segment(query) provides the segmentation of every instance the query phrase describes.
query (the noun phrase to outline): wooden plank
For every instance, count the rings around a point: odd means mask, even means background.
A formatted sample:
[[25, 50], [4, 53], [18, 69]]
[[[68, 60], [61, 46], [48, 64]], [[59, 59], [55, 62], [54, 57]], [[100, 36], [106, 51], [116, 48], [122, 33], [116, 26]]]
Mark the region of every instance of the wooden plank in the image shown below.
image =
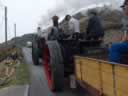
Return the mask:
[[110, 85], [113, 85], [113, 75], [111, 74], [106, 73], [108, 72], [102, 72], [102, 77], [103, 83]]
[[80, 64], [76, 64], [76, 75], [79, 80], [81, 80], [81, 68], [80, 70], [81, 65]]
[[79, 59], [75, 59], [75, 65], [76, 75], [77, 79], [81, 80], [82, 76], [81, 71], [81, 59], [77, 58]]
[[89, 59], [83, 59], [81, 60], [82, 66], [82, 72], [83, 74], [82, 75], [83, 81], [88, 83], [89, 85], [94, 87], [95, 88], [99, 90], [101, 89], [100, 82], [101, 84], [99, 74], [99, 62], [96, 63], [96, 62], [88, 60]]
[[82, 78], [83, 76], [83, 81], [88, 83], [90, 85], [99, 90], [100, 90], [100, 83], [99, 70], [97, 69], [98, 70], [95, 69], [94, 71], [94, 67], [92, 68], [89, 66], [85, 66], [88, 65], [87, 62], [84, 62], [82, 65], [82, 71], [83, 75]]
[[128, 96], [128, 93], [123, 92], [119, 91], [117, 91], [117, 96]]
[[104, 85], [103, 83], [103, 92], [105, 95], [106, 96], [114, 96], [114, 94], [113, 87], [108, 85]]
[[125, 78], [128, 79], [128, 68], [127, 67], [119, 66], [117, 65], [115, 68], [115, 74], [121, 78]]
[[76, 77], [80, 80], [81, 80], [81, 72], [77, 71], [76, 73]]
[[127, 93], [127, 96], [128, 96], [128, 90], [127, 92], [128, 86], [128, 68], [124, 66], [118, 66], [118, 64], [115, 68], [116, 80], [116, 86], [117, 96], [126, 96]]
[[124, 92], [128, 94], [128, 79], [120, 78], [121, 77], [116, 77], [116, 85], [117, 91], [119, 91]]
[[85, 82], [83, 84], [81, 81], [80, 85], [81, 84], [82, 87], [83, 85], [83, 89], [84, 87], [89, 94], [89, 95], [86, 96], [101, 96], [100, 93], [100, 91], [95, 88], [94, 87], [89, 85], [89, 84]]
[[82, 67], [82, 74], [83, 72], [82, 77], [83, 81], [89, 83], [88, 71], [88, 67], [85, 67], [87, 66], [83, 64]]
[[89, 63], [85, 62], [88, 60], [82, 59], [81, 62], [81, 66], [82, 78], [84, 82], [87, 82], [88, 80], [87, 74], [88, 74], [87, 70], [88, 68], [87, 64]]
[[113, 78], [112, 65], [107, 63], [101, 63], [102, 79], [103, 92], [105, 95], [106, 96], [114, 96], [114, 89]]
[[98, 90], [100, 90], [101, 87], [100, 84], [99, 80], [95, 79], [96, 80], [90, 79], [88, 83], [88, 84], [92, 86]]
[[83, 66], [88, 66], [88, 60], [84, 59], [81, 59], [81, 64], [83, 64]]
[[112, 74], [112, 65], [108, 63], [101, 63], [101, 67], [103, 72], [107, 72], [111, 74]]
[[89, 68], [93, 68], [99, 70], [99, 62], [96, 62], [94, 59], [94, 61], [87, 59], [81, 59], [81, 63], [85, 65], [85, 66]]
[[85, 69], [84, 71], [85, 68], [83, 66], [82, 68], [82, 72], [84, 76], [82, 77], [86, 77], [85, 76], [89, 78], [99, 78], [99, 71], [97, 70], [93, 70], [90, 68], [86, 67], [86, 71]]
[[99, 70], [99, 62], [88, 60], [86, 60], [87, 62], [86, 66], [90, 67], [88, 68], [93, 68]]

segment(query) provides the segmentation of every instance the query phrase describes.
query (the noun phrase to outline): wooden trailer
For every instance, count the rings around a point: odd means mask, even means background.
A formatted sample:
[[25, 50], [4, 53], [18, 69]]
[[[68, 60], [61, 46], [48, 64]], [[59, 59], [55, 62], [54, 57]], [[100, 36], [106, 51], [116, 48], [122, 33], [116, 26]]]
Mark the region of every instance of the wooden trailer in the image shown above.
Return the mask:
[[113, 63], [105, 61], [104, 61], [97, 59], [90, 58], [82, 56], [76, 56], [75, 59], [75, 65], [76, 79], [81, 86], [87, 90], [90, 94], [90, 96], [128, 96], [128, 66], [126, 65]]

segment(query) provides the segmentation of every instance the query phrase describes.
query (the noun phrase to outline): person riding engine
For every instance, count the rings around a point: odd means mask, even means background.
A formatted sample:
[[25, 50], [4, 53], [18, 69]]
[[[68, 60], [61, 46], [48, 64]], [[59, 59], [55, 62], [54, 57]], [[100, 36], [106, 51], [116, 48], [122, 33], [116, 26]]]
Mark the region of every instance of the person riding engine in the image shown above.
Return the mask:
[[87, 37], [86, 35], [87, 40], [93, 40], [91, 39], [96, 40], [97, 40], [101, 39], [101, 41], [104, 36], [104, 33], [103, 26], [102, 26], [100, 18], [98, 16], [96, 11], [95, 10], [91, 10], [88, 12], [89, 18], [89, 20], [87, 30], [87, 35], [86, 33]]
[[59, 22], [58, 24], [59, 17], [57, 16], [53, 16], [52, 19], [53, 23], [53, 27], [52, 27], [51, 31], [48, 36], [48, 40], [59, 40], [63, 38], [61, 37], [63, 33], [63, 31], [59, 26]]
[[[80, 30], [80, 22], [76, 19], [69, 15], [66, 15], [65, 18], [65, 22], [68, 22], [64, 24], [67, 26], [64, 28], [67, 29], [65, 33], [67, 35], [69, 35], [69, 38], [79, 38]], [[66, 25], [66, 24], [67, 24], [68, 25]], [[66, 28], [66, 27], [67, 27], [68, 28]]]

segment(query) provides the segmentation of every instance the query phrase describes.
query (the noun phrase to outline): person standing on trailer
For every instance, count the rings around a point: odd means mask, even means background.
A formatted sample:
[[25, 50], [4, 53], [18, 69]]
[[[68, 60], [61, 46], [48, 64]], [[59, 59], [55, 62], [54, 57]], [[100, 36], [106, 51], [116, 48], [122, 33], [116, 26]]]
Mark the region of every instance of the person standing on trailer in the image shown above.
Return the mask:
[[127, 61], [128, 55], [128, 1], [126, 0], [124, 4], [121, 6], [123, 10], [124, 16], [122, 19], [122, 23], [123, 27], [122, 26], [123, 32], [123, 36], [121, 37], [123, 37], [121, 42], [119, 43], [112, 44], [112, 45], [109, 51], [109, 60], [110, 62], [114, 62], [119, 63], [128, 64], [128, 59]]
[[89, 12], [88, 11], [89, 18], [90, 16], [87, 29], [87, 37], [86, 35], [87, 39], [87, 40], [91, 40], [91, 39], [95, 40], [99, 40], [101, 38], [102, 39], [104, 35], [104, 33], [103, 26], [102, 26], [100, 18], [98, 16], [96, 11], [92, 10]]
[[66, 35], [70, 35], [69, 28], [69, 23], [68, 16], [66, 15], [63, 21], [63, 23], [62, 27], [64, 31], [65, 36]]

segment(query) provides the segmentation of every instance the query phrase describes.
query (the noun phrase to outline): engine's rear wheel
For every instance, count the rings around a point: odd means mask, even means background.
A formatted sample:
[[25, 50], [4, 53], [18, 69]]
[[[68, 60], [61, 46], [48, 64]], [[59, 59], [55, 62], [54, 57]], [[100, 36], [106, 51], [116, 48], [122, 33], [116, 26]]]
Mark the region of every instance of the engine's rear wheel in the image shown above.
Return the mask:
[[61, 52], [61, 49], [58, 43], [56, 42], [58, 41], [49, 41], [45, 47], [43, 53], [43, 58], [45, 71], [48, 82], [49, 88], [53, 91], [62, 91], [64, 87], [64, 67], [63, 60]]

